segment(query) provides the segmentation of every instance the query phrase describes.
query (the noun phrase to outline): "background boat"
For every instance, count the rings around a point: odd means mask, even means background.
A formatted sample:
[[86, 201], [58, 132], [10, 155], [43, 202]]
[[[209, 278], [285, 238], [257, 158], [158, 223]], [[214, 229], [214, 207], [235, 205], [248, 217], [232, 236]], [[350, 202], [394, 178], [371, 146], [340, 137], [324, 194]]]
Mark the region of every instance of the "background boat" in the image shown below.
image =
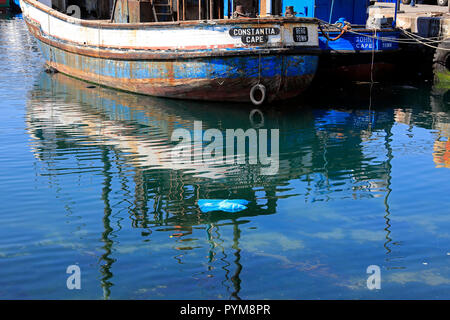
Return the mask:
[[326, 83], [328, 78], [337, 81], [347, 80], [352, 81], [363, 81], [378, 80], [391, 77], [395, 67], [396, 55], [399, 49], [398, 40], [401, 32], [393, 26], [394, 21], [380, 18], [376, 21], [368, 21], [368, 8], [370, 4], [370, 0], [285, 0], [286, 6], [293, 6], [293, 12], [295, 16], [308, 17], [315, 17], [321, 20], [321, 26], [319, 36], [319, 42], [322, 53], [317, 80]]

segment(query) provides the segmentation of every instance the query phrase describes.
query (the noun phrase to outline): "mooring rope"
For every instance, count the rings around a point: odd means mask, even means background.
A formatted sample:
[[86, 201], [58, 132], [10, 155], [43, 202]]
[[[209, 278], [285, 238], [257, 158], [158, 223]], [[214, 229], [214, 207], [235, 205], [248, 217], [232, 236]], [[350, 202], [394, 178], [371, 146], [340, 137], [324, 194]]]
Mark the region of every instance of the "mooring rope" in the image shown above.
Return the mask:
[[[373, 38], [372, 41], [372, 52], [371, 63], [370, 80], [369, 99], [369, 119], [368, 130], [371, 131], [372, 125], [371, 117], [372, 111], [372, 96], [374, 81], [373, 75], [374, 69], [375, 46], [375, 38]], [[373, 33], [374, 31], [374, 36], [376, 36], [376, 31], [374, 28]]]
[[[350, 28], [346, 28], [346, 32], [347, 32], [368, 38], [372, 38], [383, 41], [404, 44], [418, 44], [416, 45], [422, 44], [437, 49], [438, 47], [430, 45], [430, 43], [441, 43], [450, 37], [437, 37], [425, 38], [414, 34], [407, 31], [403, 29], [398, 29], [411, 39], [396, 39], [389, 37], [373, 36], [354, 31]], [[341, 27], [335, 24], [331, 24], [325, 21], [318, 19], [320, 23], [319, 24], [319, 29], [321, 29], [321, 24], [326, 25], [324, 26], [332, 27], [341, 31], [346, 27]], [[438, 49], [443, 49], [442, 47]], [[445, 50], [450, 50], [449, 48]]]
[[324, 31], [321, 25], [319, 23], [319, 28], [324, 37], [329, 41], [336, 41], [341, 38], [344, 34], [346, 32], [349, 30], [350, 26], [349, 24], [346, 24], [342, 29], [339, 35], [333, 38], [330, 38], [328, 34]]
[[[256, 84], [260, 84], [261, 80], [261, 50], [258, 50], [258, 83]], [[258, 24], [258, 28], [260, 25], [260, 19], [259, 15], [257, 20]]]
[[[419, 43], [426, 46], [436, 49], [442, 50], [445, 51], [450, 51], [450, 48], [446, 48], [434, 46], [422, 40], [420, 40], [417, 38], [415, 37], [417, 36], [405, 30], [402, 31], [406, 34], [405, 35], [413, 39]], [[440, 43], [442, 43], [446, 38], [439, 42]]]
[[329, 23], [331, 23], [333, 11], [334, 9], [334, 0], [332, 0], [330, 11], [329, 19]]
[[[372, 42], [372, 49], [371, 66], [371, 84], [372, 86], [374, 82], [373, 75], [374, 64], [375, 48], [375, 38], [374, 39], [373, 37]], [[377, 36], [376, 35], [376, 31], [374, 28], [373, 33], [374, 31], [374, 37]]]

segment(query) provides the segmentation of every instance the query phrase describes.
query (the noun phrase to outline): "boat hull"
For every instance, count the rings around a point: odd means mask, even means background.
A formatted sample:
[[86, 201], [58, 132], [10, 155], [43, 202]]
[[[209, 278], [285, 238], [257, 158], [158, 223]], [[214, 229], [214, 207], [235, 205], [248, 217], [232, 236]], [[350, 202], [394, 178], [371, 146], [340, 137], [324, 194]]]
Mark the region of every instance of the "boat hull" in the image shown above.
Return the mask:
[[[86, 21], [68, 17], [45, 7], [33, 0], [22, 0], [21, 5], [28, 28], [38, 41], [47, 65], [60, 72], [90, 82], [131, 92], [155, 96], [183, 99], [222, 101], [251, 102], [250, 91], [257, 84], [265, 85], [267, 101], [287, 99], [297, 96], [309, 86], [317, 70], [319, 53], [317, 25], [314, 19], [255, 19], [169, 22], [163, 23], [120, 24], [103, 21]], [[295, 37], [297, 30], [301, 30], [301, 37]], [[256, 39], [260, 43], [247, 43]]]
[[154, 96], [184, 99], [246, 102], [250, 101], [250, 89], [255, 85], [261, 82], [266, 88], [268, 101], [288, 99], [298, 95], [307, 88], [313, 79], [318, 65], [318, 55], [279, 54], [258, 56], [251, 55], [215, 57], [200, 57], [192, 59], [162, 60], [112, 60], [92, 57], [65, 51], [39, 41], [39, 45], [48, 66], [62, 73], [90, 82], [130, 92]]
[[322, 84], [328, 85], [332, 81], [338, 86], [345, 82], [362, 82], [379, 81], [392, 80], [397, 76], [396, 72], [398, 68], [397, 63], [399, 56], [398, 51], [391, 51], [387, 52], [381, 52], [377, 53], [373, 56], [367, 53], [341, 54], [325, 54], [321, 56], [318, 70], [315, 79]]
[[[351, 28], [356, 33], [346, 33], [336, 41], [328, 41], [325, 36], [321, 35], [319, 37], [320, 48], [323, 50], [317, 75], [317, 80], [322, 82], [333, 81], [339, 83], [342, 81], [377, 81], [391, 79], [396, 69], [396, 61], [398, 57], [399, 49], [398, 40], [400, 36], [400, 32], [394, 29], [380, 30], [373, 31], [362, 28]], [[334, 31], [327, 34], [331, 38], [339, 37], [339, 32]]]

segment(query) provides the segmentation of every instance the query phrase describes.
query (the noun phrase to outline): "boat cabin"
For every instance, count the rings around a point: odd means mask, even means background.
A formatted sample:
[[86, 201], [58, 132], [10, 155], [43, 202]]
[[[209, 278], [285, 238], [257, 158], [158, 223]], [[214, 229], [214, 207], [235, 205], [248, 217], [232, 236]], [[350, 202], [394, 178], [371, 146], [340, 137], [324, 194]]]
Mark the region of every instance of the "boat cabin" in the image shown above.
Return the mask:
[[[37, 0], [63, 13], [71, 15], [78, 13], [80, 19], [111, 19], [112, 22], [121, 23], [198, 20], [245, 18], [283, 16], [314, 17], [318, 11], [321, 18], [329, 12], [328, 0], [215, 0], [96, 0]], [[336, 7], [341, 7], [343, 2], [348, 2], [348, 0], [336, 0]], [[341, 13], [336, 13], [332, 17], [341, 17]], [[353, 0], [356, 4], [362, 1]], [[286, 8], [291, 6], [295, 8]]]
[[284, 0], [283, 3], [284, 12], [285, 14], [288, 7], [292, 6], [294, 11], [295, 16], [304, 17], [314, 17], [325, 21], [329, 23], [333, 23], [342, 18], [354, 25], [365, 25], [368, 18], [368, 8], [370, 4], [370, 0]]

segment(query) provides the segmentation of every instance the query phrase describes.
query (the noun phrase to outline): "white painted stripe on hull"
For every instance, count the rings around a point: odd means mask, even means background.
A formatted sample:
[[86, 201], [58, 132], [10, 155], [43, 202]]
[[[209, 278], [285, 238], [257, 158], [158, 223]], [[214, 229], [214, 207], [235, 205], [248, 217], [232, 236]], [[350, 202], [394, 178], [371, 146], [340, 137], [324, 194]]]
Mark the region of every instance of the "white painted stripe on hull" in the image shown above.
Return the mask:
[[[240, 37], [233, 37], [229, 34], [229, 30], [234, 27], [240, 27], [231, 20], [229, 25], [215, 25], [207, 22], [199, 24], [202, 28], [190, 25], [182, 27], [158, 26], [153, 29], [149, 28], [135, 30], [125, 29], [103, 29], [99, 27], [82, 26], [79, 19], [71, 18], [67, 21], [61, 20], [21, 0], [23, 15], [27, 18], [40, 24], [42, 31], [47, 35], [72, 42], [81, 45], [127, 48], [149, 48], [180, 49], [203, 47], [213, 48], [218, 47], [248, 47], [243, 44]], [[279, 47], [287, 46], [310, 47], [318, 46], [318, 37], [317, 26], [312, 23], [289, 23], [282, 25], [274, 23], [269, 26], [281, 28], [280, 34], [269, 36], [268, 42], [263, 47]], [[308, 41], [299, 43], [293, 41], [293, 26], [298, 27], [306, 27], [308, 31]]]

